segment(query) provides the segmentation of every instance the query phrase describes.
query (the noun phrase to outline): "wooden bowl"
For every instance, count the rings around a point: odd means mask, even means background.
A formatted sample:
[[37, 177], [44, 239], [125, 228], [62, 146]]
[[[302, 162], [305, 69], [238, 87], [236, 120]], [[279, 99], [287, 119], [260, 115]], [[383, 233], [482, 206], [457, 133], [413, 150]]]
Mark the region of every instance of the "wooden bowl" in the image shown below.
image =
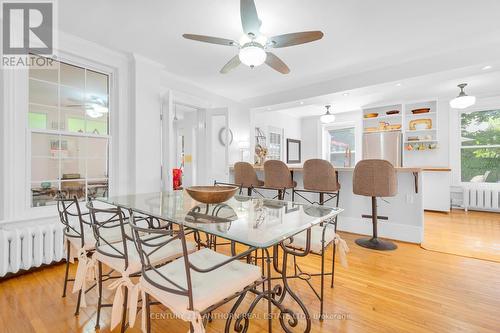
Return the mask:
[[235, 195], [239, 187], [233, 186], [192, 186], [187, 188], [186, 189], [187, 193], [195, 200], [202, 203], [209, 204], [213, 204], [225, 202]]
[[365, 118], [374, 118], [378, 117], [378, 113], [367, 113], [369, 114], [365, 114], [364, 117]]
[[398, 110], [389, 110], [391, 111], [387, 111], [386, 114], [389, 115], [394, 115], [399, 114], [400, 111]]

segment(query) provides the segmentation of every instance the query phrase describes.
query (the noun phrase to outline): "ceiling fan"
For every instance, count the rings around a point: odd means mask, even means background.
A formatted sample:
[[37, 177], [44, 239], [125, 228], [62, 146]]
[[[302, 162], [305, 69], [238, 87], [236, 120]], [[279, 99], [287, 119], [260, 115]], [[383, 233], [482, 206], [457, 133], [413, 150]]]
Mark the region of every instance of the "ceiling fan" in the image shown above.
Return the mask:
[[280, 48], [303, 44], [321, 39], [324, 34], [320, 31], [308, 31], [279, 35], [268, 38], [260, 33], [261, 21], [258, 16], [254, 0], [240, 0], [240, 12], [242, 25], [245, 35], [238, 41], [227, 39], [202, 35], [188, 34], [183, 34], [184, 38], [207, 43], [236, 47], [239, 49], [239, 53], [226, 63], [220, 71], [223, 74], [227, 73], [242, 63], [252, 68], [265, 63], [275, 70], [283, 74], [287, 74], [291, 71], [286, 64], [270, 50], [274, 48]]

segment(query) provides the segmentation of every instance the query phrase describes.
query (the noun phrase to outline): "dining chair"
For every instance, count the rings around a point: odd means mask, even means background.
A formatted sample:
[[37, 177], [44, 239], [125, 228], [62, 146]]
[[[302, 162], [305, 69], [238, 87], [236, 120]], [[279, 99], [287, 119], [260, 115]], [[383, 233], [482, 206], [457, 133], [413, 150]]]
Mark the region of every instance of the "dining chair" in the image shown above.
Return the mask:
[[236, 162], [234, 166], [234, 182], [240, 186], [240, 188], [247, 188], [247, 195], [251, 196], [253, 188], [263, 187], [265, 181], [259, 180], [257, 174], [254, 168], [250, 163], [246, 162]]
[[[96, 241], [94, 237], [88, 212], [82, 212], [79, 202], [76, 196], [67, 199], [63, 192], [58, 191], [56, 198], [56, 202], [60, 220], [64, 227], [64, 235], [66, 246], [66, 259], [65, 276], [62, 297], [66, 297], [67, 285], [69, 281], [74, 282], [72, 293], [78, 293], [75, 315], [79, 315], [80, 306], [86, 307], [85, 294], [96, 286], [94, 285], [86, 289], [86, 281], [88, 277], [88, 272], [92, 265], [92, 261], [88, 258], [94, 254]], [[69, 278], [69, 265], [74, 262], [74, 257], [78, 257], [78, 266], [76, 274], [74, 278]], [[116, 236], [110, 237], [109, 242], [115, 242], [120, 239]]]
[[[323, 205], [332, 200], [336, 200], [335, 207], [338, 207], [339, 200], [340, 184], [338, 180], [338, 173], [329, 161], [321, 159], [310, 159], [305, 161], [303, 167], [303, 188], [301, 189], [293, 188], [292, 201], [294, 200], [295, 194], [311, 204], [318, 204]], [[301, 193], [311, 193], [318, 194], [318, 201], [314, 201]], [[325, 201], [325, 195], [327, 198]]]
[[291, 173], [288, 167], [284, 162], [277, 160], [269, 160], [264, 163], [264, 184], [263, 189], [277, 190], [277, 196], [273, 197], [283, 201], [285, 196], [287, 189], [292, 189], [297, 186], [297, 182], [292, 179]]
[[[347, 267], [346, 253], [350, 251], [346, 242], [336, 233], [337, 223], [337, 217], [317, 225], [311, 227], [309, 233], [309, 238], [306, 231], [293, 236], [285, 245], [289, 248], [303, 250], [305, 251], [297, 255], [292, 252], [294, 272], [296, 277], [306, 281], [320, 302], [320, 320], [324, 320], [324, 292], [325, 276], [331, 275], [331, 280], [330, 287], [333, 288], [334, 286], [335, 260], [337, 247], [339, 248], [340, 260], [342, 266]], [[320, 256], [321, 260], [320, 273], [311, 273], [305, 272], [297, 262], [297, 257], [301, 257], [309, 255], [313, 255]], [[318, 217], [322, 217], [321, 208], [318, 206], [312, 206], [304, 208], [304, 214]], [[332, 263], [330, 272], [325, 272], [325, 257], [327, 249], [332, 244]], [[310, 281], [310, 277], [320, 276], [320, 289], [318, 293]]]
[[[191, 332], [199, 333], [204, 332], [204, 324], [210, 312], [233, 299], [238, 298], [232, 310], [239, 305], [249, 290], [256, 287], [264, 281], [259, 267], [239, 261], [239, 259], [246, 257], [254, 250], [253, 248], [236, 255], [230, 257], [207, 248], [190, 253], [186, 236], [194, 232], [181, 226], [171, 234], [167, 235], [171, 237], [162, 242], [154, 242], [150, 240], [167, 234], [165, 230], [144, 228], [139, 226], [132, 217], [130, 221], [133, 230], [134, 240], [139, 252], [142, 265], [142, 274], [139, 280], [139, 289], [142, 294], [143, 305], [142, 310], [142, 319], [143, 331], [151, 332], [150, 315], [151, 297], [171, 310], [175, 316], [189, 322]], [[152, 254], [165, 246], [169, 246], [173, 242], [182, 242], [182, 256], [175, 260], [160, 267], [153, 265]], [[131, 327], [135, 321], [136, 308], [130, 306]], [[143, 237], [144, 233], [152, 237]]]
[[[127, 314], [126, 310], [128, 306], [129, 291], [133, 291], [137, 287], [130, 278], [140, 276], [141, 268], [141, 261], [137, 250], [135, 246], [129, 223], [132, 218], [136, 219], [135, 223], [142, 226], [147, 230], [156, 228], [165, 232], [159, 237], [152, 237], [148, 239], [149, 244], [162, 243], [173, 238], [169, 235], [173, 232], [169, 223], [165, 224], [156, 219], [157, 223], [153, 223], [153, 218], [145, 216], [136, 215], [132, 217], [128, 211], [124, 211], [118, 207], [111, 206], [107, 208], [96, 208], [91, 200], [87, 204], [94, 233], [96, 239], [95, 258], [98, 268], [97, 282], [99, 293], [97, 311], [96, 328], [100, 327], [100, 316], [102, 307], [112, 307], [110, 330], [114, 329], [121, 321], [121, 332], [124, 332], [127, 326]], [[160, 266], [182, 255], [181, 241], [172, 241], [166, 246], [157, 251], [149, 250], [151, 266]], [[102, 304], [103, 270], [103, 264], [121, 275], [109, 285], [107, 289], [116, 290], [112, 304]], [[113, 244], [108, 237], [112, 230], [121, 234], [121, 241]], [[186, 242], [187, 252], [193, 252], [197, 249], [193, 242]], [[139, 237], [147, 237], [146, 234]]]

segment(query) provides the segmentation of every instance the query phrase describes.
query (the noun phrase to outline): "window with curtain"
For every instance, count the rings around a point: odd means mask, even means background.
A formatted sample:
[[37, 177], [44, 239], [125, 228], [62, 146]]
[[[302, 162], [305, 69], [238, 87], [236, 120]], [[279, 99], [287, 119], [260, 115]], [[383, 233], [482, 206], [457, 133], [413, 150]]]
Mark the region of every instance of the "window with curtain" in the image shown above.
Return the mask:
[[356, 152], [355, 141], [355, 126], [347, 126], [345, 127], [326, 127], [327, 137], [327, 157], [335, 167], [346, 167], [355, 165], [355, 156]]
[[500, 183], [500, 110], [488, 110], [465, 113], [461, 113], [461, 178], [462, 182]]
[[108, 164], [109, 150], [109, 75], [63, 62], [58, 62], [56, 66], [49, 68], [30, 67], [29, 72], [29, 109], [28, 120], [31, 167], [31, 203], [33, 207], [54, 204], [54, 196], [60, 189], [66, 197], [76, 197], [83, 201], [89, 196], [94, 197], [107, 195], [108, 190], [109, 168]]

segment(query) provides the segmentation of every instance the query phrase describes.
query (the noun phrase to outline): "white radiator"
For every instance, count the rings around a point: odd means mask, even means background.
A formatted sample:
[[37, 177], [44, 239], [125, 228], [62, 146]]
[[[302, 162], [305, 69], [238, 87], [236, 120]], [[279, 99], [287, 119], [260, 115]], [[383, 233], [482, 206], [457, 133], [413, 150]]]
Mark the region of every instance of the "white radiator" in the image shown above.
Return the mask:
[[486, 183], [469, 183], [463, 186], [463, 205], [466, 211], [469, 209], [476, 210], [496, 211], [500, 211], [500, 184], [494, 183], [490, 184]]
[[51, 223], [28, 225], [25, 223], [12, 223], [7, 226], [0, 226], [0, 277], [4, 276], [8, 273], [15, 273], [20, 270], [24, 270], [62, 260], [65, 255], [63, 236], [63, 225], [59, 222], [51, 222]]

